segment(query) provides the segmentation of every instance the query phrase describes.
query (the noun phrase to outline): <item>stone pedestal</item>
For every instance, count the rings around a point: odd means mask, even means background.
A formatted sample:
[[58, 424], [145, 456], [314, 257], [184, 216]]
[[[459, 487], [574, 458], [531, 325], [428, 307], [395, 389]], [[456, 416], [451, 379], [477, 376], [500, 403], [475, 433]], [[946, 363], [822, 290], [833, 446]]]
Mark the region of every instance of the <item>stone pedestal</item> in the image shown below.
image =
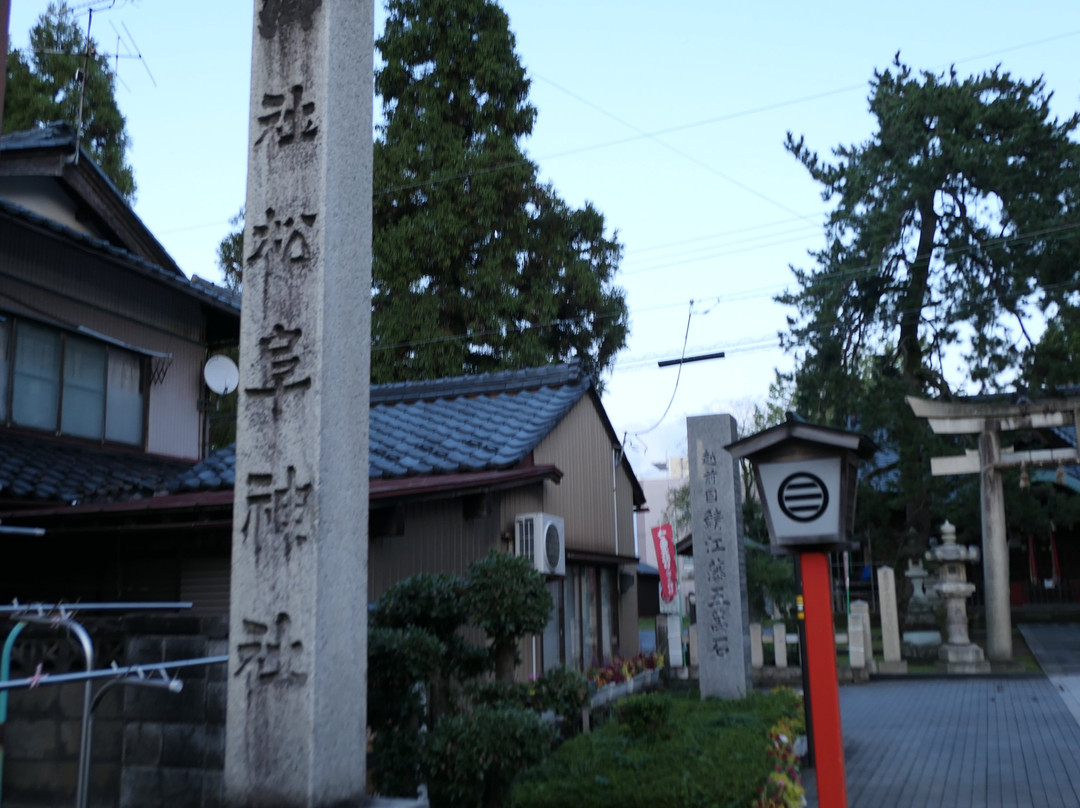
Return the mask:
[[894, 571], [891, 567], [883, 566], [877, 570], [879, 605], [882, 635], [883, 659], [878, 665], [878, 672], [884, 674], [899, 674], [907, 672], [907, 663], [901, 659], [898, 611]]
[[787, 645], [786, 626], [781, 621], [773, 624], [774, 657], [775, 661], [775, 666], [780, 669], [787, 668], [788, 664], [787, 653]]
[[761, 623], [754, 622], [749, 625], [750, 635], [750, 641], [751, 663], [752, 668], [759, 669], [764, 666], [763, 633]]
[[854, 611], [847, 615], [847, 630], [849, 665], [853, 669], [863, 669], [867, 667], [867, 658], [863, 623], [864, 615]]
[[667, 647], [665, 651], [668, 666], [674, 668], [681, 668], [687, 664], [684, 659], [681, 626], [681, 617], [677, 614], [668, 614], [659, 617], [665, 620], [666, 624]]
[[955, 527], [946, 521], [942, 527], [942, 543], [927, 553], [927, 557], [937, 561], [941, 564], [935, 590], [945, 600], [948, 638], [947, 642], [939, 648], [938, 668], [950, 673], [990, 673], [990, 664], [984, 657], [982, 649], [969, 640], [966, 599], [974, 593], [975, 585], [967, 582], [965, 564], [970, 561], [978, 561], [980, 551], [975, 547], [968, 548], [957, 544]]
[[850, 610], [852, 614], [857, 614], [861, 616], [862, 642], [864, 651], [865, 667], [869, 673], [874, 673], [878, 670], [873, 651], [872, 627], [869, 602], [858, 599], [851, 602]]

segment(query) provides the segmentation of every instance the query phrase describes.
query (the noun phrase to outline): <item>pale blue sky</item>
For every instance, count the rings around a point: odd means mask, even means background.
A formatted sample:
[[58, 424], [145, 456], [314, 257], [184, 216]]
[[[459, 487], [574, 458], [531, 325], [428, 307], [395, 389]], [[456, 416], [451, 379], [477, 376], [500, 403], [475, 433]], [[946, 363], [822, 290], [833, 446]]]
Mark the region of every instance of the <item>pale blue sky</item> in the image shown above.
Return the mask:
[[[897, 49], [912, 67], [939, 70], [954, 62], [964, 76], [1000, 63], [1019, 77], [1045, 76], [1060, 116], [1080, 108], [1080, 5], [1073, 0], [1015, 3], [966, 0], [877, 4], [862, 2], [739, 3], [672, 0], [663, 4], [638, 0], [506, 0], [506, 8], [540, 116], [526, 150], [569, 203], [595, 202], [626, 247], [620, 283], [627, 291], [633, 335], [606, 384], [605, 405], [619, 435], [630, 433], [629, 456], [639, 474], [652, 472], [651, 463], [685, 451], [685, 415], [745, 410], [749, 401], [764, 401], [775, 369], [791, 365], [777, 347], [776, 332], [784, 326], [785, 311], [770, 298], [790, 282], [789, 263], [807, 265], [806, 251], [820, 246], [824, 204], [802, 168], [781, 148], [786, 130], [805, 134], [810, 146], [825, 153], [835, 144], [863, 141], [873, 125], [866, 111], [867, 83], [875, 67], [886, 67]], [[233, 0], [117, 1], [113, 9], [95, 14], [93, 33], [102, 47], [113, 51], [121, 21], [130, 29], [157, 82], [156, 89], [135, 59], [121, 59], [119, 100], [132, 137], [131, 160], [139, 187], [136, 210], [187, 273], [216, 278], [215, 248], [244, 197], [252, 4]], [[695, 300], [687, 353], [728, 350], [727, 359], [685, 367], [675, 401], [659, 429], [634, 437], [658, 422], [672, 394], [676, 369], [657, 370], [656, 360], [680, 355], [691, 299]], [[47, 0], [12, 0], [12, 44], [19, 47]]]

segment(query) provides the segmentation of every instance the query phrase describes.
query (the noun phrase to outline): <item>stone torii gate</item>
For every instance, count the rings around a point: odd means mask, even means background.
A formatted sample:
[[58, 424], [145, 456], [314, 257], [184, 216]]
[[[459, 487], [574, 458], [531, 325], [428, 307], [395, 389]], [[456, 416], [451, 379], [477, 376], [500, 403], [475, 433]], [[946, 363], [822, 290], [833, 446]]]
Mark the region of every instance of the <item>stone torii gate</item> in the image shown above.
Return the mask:
[[1009, 661], [1012, 657], [1012, 636], [1009, 594], [1009, 563], [1001, 470], [1009, 468], [1051, 466], [1080, 461], [1080, 449], [1074, 447], [1029, 451], [1002, 450], [1000, 433], [1009, 431], [1080, 425], [1080, 398], [1061, 398], [1021, 404], [976, 402], [944, 402], [908, 396], [906, 400], [917, 417], [927, 419], [934, 434], [978, 434], [978, 450], [955, 456], [933, 458], [930, 463], [933, 476], [974, 473], [980, 474], [980, 489], [983, 563], [987, 630], [987, 656], [992, 661]]

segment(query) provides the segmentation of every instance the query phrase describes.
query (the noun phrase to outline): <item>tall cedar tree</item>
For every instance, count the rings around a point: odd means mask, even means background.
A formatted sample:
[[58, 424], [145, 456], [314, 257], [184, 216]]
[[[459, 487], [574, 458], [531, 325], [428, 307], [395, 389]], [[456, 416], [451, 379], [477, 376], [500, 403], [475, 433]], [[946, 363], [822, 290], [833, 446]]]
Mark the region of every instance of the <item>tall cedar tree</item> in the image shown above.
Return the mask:
[[[778, 299], [796, 308], [783, 342], [796, 356], [796, 410], [814, 419], [841, 426], [855, 425], [886, 444], [884, 456], [896, 458], [899, 486], [890, 483], [892, 498], [882, 510], [905, 512], [904, 537], [922, 542], [933, 520], [928, 457], [937, 452], [927, 426], [913, 419], [904, 395], [952, 396], [951, 379], [989, 392], [1018, 381], [1023, 356], [1047, 378], [1057, 378], [1053, 351], [1063, 342], [1051, 328], [1049, 344], [1034, 347], [1028, 337], [1032, 320], [1075, 320], [1080, 271], [1080, 147], [1073, 141], [1080, 115], [1061, 122], [1052, 116], [1043, 80], [1021, 81], [998, 69], [959, 81], [954, 70], [945, 74], [915, 73], [897, 58], [890, 69], [874, 73], [869, 101], [878, 129], [867, 143], [834, 149], [835, 163], [823, 160], [789, 133], [786, 146], [823, 187], [822, 198], [836, 204], [826, 223], [826, 248], [815, 254], [814, 269], [793, 269], [799, 289]], [[959, 378], [946, 363], [949, 355], [964, 357]]]
[[115, 99], [115, 77], [109, 68], [107, 55], [100, 54], [93, 39], [89, 40], [90, 59], [86, 60], [87, 38], [70, 7], [64, 2], [50, 4], [30, 33], [30, 49], [28, 53], [12, 50], [6, 59], [7, 85], [4, 103], [3, 129], [5, 133], [32, 129], [43, 124], [60, 121], [76, 126], [80, 97], [80, 80], [76, 77], [87, 65], [82, 117], [82, 143], [98, 165], [129, 203], [133, 202], [136, 188], [132, 169], [126, 159], [126, 150], [130, 144], [124, 116], [120, 112]]
[[389, 0], [385, 33], [375, 42], [385, 64], [376, 74], [376, 92], [382, 97], [384, 117], [375, 145], [372, 334], [372, 378], [377, 383], [525, 367], [578, 357], [595, 376], [608, 367], [626, 339], [628, 319], [624, 293], [612, 284], [622, 252], [615, 236], [606, 236], [603, 216], [590, 204], [575, 210], [558, 197], [552, 186], [539, 183], [537, 166], [523, 155], [519, 141], [531, 133], [537, 111], [528, 101], [529, 82], [518, 56], [506, 13], [491, 0]]

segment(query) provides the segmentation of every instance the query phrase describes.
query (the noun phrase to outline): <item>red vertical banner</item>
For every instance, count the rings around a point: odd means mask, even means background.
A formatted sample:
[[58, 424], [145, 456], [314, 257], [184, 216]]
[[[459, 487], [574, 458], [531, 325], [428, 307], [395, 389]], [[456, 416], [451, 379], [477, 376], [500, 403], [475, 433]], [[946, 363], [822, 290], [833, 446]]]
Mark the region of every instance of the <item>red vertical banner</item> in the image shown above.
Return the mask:
[[660, 574], [661, 592], [661, 599], [666, 603], [672, 602], [677, 595], [677, 580], [678, 576], [672, 524], [666, 523], [652, 528], [652, 536], [656, 553], [657, 563]]

